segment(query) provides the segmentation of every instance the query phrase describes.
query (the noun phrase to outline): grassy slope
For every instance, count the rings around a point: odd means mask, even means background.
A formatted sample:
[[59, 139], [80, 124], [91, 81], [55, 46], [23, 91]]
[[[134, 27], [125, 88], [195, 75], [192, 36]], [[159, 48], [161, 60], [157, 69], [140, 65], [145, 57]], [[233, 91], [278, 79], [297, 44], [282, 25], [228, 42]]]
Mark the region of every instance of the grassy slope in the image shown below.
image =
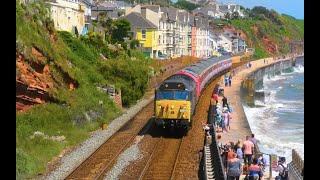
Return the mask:
[[[23, 179], [31, 178], [40, 173], [44, 173], [49, 162], [66, 148], [79, 143], [89, 136], [90, 132], [97, 129], [101, 122], [109, 122], [120, 114], [120, 111], [106, 94], [99, 91], [96, 87], [98, 85], [115, 84], [124, 91], [135, 91], [133, 92], [122, 93], [127, 97], [133, 98], [128, 101], [128, 105], [141, 97], [146, 89], [148, 68], [140, 59], [146, 58], [137, 52], [132, 52], [132, 54], [136, 54], [137, 60], [133, 61], [126, 55], [107, 61], [101, 59], [98, 54], [78, 39], [65, 32], [55, 32], [43, 4], [39, 1], [26, 5], [20, 5], [16, 0], [16, 35], [17, 43], [16, 53], [22, 55], [26, 61], [33, 61], [39, 64], [48, 65], [52, 75], [50, 79], [55, 86], [48, 92], [61, 103], [49, 103], [36, 106], [25, 112], [16, 114], [16, 179]], [[37, 130], [49, 136], [65, 136], [65, 140], [61, 142], [49, 140], [42, 137], [30, 138]], [[63, 73], [65, 73], [78, 82], [79, 86], [73, 91], [69, 90], [68, 84], [64, 83]], [[32, 55], [31, 50], [32, 47], [36, 47], [45, 57], [42, 61]], [[94, 112], [98, 115], [89, 122], [86, 119], [84, 114], [89, 112]], [[57, 39], [54, 43], [49, 37], [53, 34], [57, 35]], [[99, 101], [103, 101], [103, 105], [99, 106]], [[129, 87], [136, 84], [134, 88]], [[71, 62], [72, 67], [68, 66]], [[134, 76], [129, 77], [130, 74]]]
[[[257, 20], [253, 19], [249, 20], [232, 20], [227, 22], [229, 23], [223, 22], [226, 24], [233, 25], [236, 29], [240, 29], [244, 31], [248, 38], [248, 41], [251, 41], [256, 51], [255, 58], [259, 58], [266, 57], [272, 55], [266, 51], [266, 47], [264, 41], [263, 43], [262, 37], [265, 35], [274, 43], [278, 45], [279, 49], [279, 53], [287, 53], [289, 49], [289, 44], [282, 38], [287, 36], [291, 40], [304, 40], [304, 21], [295, 19], [293, 17], [285, 15], [278, 15], [278, 19], [282, 22], [282, 25], [278, 25], [272, 21], [268, 18], [264, 18], [263, 20]], [[259, 28], [259, 32], [257, 34], [252, 27], [256, 24]]]

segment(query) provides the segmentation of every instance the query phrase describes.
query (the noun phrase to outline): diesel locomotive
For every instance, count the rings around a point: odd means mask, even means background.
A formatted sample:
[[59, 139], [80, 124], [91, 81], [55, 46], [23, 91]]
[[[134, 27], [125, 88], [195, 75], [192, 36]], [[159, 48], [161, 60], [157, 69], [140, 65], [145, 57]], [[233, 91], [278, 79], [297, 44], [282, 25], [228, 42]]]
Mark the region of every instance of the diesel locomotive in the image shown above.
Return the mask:
[[158, 127], [167, 128], [175, 127], [180, 128], [186, 128], [188, 131], [192, 124], [192, 117], [194, 113], [196, 105], [199, 99], [201, 93], [205, 87], [217, 77], [229, 71], [231, 67], [232, 63], [231, 56], [227, 55], [226, 56], [214, 57], [207, 59], [202, 60], [183, 69], [178, 71], [168, 78], [161, 83], [155, 90], [155, 98], [154, 119], [155, 123]]

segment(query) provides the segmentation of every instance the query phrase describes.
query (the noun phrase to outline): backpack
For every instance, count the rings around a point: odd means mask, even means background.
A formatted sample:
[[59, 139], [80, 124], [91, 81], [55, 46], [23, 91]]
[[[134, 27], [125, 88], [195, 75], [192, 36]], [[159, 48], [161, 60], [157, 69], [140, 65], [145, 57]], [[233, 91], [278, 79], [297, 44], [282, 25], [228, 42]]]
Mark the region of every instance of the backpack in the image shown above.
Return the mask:
[[286, 168], [281, 164], [280, 164], [284, 169], [282, 173], [278, 174], [281, 176], [281, 180], [287, 180], [288, 178], [288, 168]]

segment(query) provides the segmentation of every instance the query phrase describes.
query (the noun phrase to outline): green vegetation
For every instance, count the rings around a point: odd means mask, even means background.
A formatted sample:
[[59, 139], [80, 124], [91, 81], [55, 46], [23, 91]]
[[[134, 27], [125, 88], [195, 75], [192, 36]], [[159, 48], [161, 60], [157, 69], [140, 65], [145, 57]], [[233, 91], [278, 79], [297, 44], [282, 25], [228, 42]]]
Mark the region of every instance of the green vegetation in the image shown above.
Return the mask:
[[189, 2], [185, 0], [178, 0], [174, 5], [176, 8], [188, 10], [193, 10], [200, 6]]
[[[127, 50], [117, 46], [113, 49], [109, 48], [107, 44], [103, 39], [101, 35], [91, 32], [87, 36], [78, 38], [67, 32], [56, 32], [52, 21], [49, 15], [49, 10], [47, 4], [40, 0], [37, 0], [27, 4], [21, 4], [16, 0], [16, 54], [23, 56], [23, 63], [28, 64], [33, 63], [49, 66], [51, 77], [46, 77], [43, 83], [52, 83], [54, 87], [49, 90], [49, 93], [58, 103], [49, 103], [38, 105], [22, 113], [17, 113], [16, 118], [16, 179], [28, 179], [45, 172], [48, 162], [58, 155], [64, 149], [70, 147], [79, 143], [89, 136], [90, 132], [96, 130], [102, 122], [108, 123], [121, 113], [114, 103], [105, 93], [100, 91], [97, 87], [104, 87], [107, 85], [114, 84], [117, 91], [122, 90], [122, 102], [125, 107], [129, 107], [142, 97], [146, 90], [149, 77], [145, 74], [149, 74], [151, 70], [148, 65], [152, 60], [145, 57], [142, 53], [129, 48]], [[71, 91], [67, 82], [66, 77], [76, 83], [76, 88]], [[43, 58], [37, 58], [31, 51], [32, 47], [38, 50], [43, 56]], [[65, 136], [65, 141], [54, 141], [49, 138], [53, 136]], [[22, 79], [21, 75], [22, 71], [16, 65], [17, 77]], [[36, 131], [43, 132], [43, 136], [33, 136]], [[100, 54], [101, 54], [108, 59], [101, 58]], [[89, 115], [90, 119], [85, 117]], [[100, 104], [101, 100], [104, 104]]]
[[283, 54], [289, 52], [289, 41], [294, 40], [304, 40], [304, 21], [296, 19], [291, 16], [278, 14], [275, 10], [269, 10], [264, 7], [259, 6], [252, 9], [253, 10], [241, 8], [245, 10], [248, 15], [244, 20], [240, 20], [233, 18], [230, 20], [220, 20], [212, 22], [211, 25], [215, 27], [215, 29], [219, 29], [218, 24], [223, 24], [228, 26], [232, 26], [239, 30], [243, 30], [247, 37], [247, 46], [255, 48], [255, 53], [253, 58], [256, 59], [266, 57], [273, 55], [278, 55], [272, 53], [267, 50], [270, 44], [263, 40], [263, 38], [267, 38], [273, 44], [278, 45], [278, 54]]

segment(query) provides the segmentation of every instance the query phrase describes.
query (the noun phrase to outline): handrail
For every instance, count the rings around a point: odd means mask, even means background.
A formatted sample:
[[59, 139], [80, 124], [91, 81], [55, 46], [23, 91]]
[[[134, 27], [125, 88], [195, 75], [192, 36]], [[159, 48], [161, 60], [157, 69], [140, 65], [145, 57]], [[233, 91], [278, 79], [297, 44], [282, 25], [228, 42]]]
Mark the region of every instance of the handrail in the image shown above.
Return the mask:
[[294, 148], [293, 150], [292, 148], [292, 162], [300, 173], [300, 175], [304, 167], [304, 161], [301, 157]]

